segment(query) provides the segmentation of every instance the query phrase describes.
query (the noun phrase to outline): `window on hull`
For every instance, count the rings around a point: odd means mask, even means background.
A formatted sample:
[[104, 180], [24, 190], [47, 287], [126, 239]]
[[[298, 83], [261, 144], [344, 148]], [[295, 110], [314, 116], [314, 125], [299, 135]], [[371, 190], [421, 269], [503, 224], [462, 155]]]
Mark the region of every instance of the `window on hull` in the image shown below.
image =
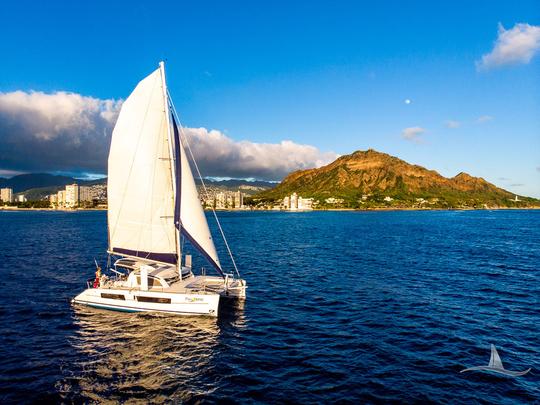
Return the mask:
[[137, 296], [137, 301], [142, 302], [156, 303], [169, 304], [171, 303], [171, 299], [169, 298], [150, 297], [144, 296]]
[[101, 293], [101, 298], [112, 299], [121, 300], [125, 300], [125, 296], [121, 294], [117, 294]]

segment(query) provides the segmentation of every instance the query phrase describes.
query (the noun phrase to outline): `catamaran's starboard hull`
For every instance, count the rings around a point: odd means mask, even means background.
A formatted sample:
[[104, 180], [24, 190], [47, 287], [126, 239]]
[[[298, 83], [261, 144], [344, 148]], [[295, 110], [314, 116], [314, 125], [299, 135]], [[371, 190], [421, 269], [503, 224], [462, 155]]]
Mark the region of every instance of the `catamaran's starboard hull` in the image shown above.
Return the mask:
[[218, 313], [220, 294], [195, 294], [167, 293], [144, 291], [128, 291], [119, 289], [97, 288], [89, 288], [74, 298], [71, 302], [97, 308], [127, 312], [160, 312], [172, 314], [192, 316], [209, 316], [216, 317]]

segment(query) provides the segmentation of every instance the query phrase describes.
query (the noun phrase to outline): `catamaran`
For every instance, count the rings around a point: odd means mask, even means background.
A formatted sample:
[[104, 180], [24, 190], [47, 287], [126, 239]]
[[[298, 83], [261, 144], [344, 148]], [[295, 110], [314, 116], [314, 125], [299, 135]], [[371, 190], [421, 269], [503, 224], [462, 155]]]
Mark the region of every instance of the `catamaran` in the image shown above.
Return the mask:
[[[247, 285], [240, 275], [215, 211], [214, 216], [235, 272], [227, 273], [221, 265], [200, 200], [186, 151], [188, 151], [204, 189], [204, 183], [167, 88], [164, 63], [160, 61], [159, 68], [141, 81], [123, 104], [113, 132], [108, 160], [108, 264], [109, 276], [100, 274], [99, 266], [95, 279], [88, 280], [86, 289], [71, 301], [75, 303], [106, 309], [133, 312], [147, 311], [191, 315], [217, 316], [220, 298], [245, 299]], [[207, 275], [204, 267], [195, 275], [192, 268], [192, 256], [185, 253], [186, 241], [206, 259], [218, 275]]]

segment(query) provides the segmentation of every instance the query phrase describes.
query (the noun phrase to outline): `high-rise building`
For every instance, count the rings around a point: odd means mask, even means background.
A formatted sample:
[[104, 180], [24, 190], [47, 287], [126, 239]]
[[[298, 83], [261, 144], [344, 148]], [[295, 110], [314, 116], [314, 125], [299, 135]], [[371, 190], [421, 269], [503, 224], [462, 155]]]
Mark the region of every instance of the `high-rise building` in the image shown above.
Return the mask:
[[0, 199], [5, 203], [9, 203], [13, 202], [13, 190], [10, 188], [2, 188], [0, 191]]
[[66, 191], [64, 190], [59, 190], [57, 194], [57, 207], [60, 208], [64, 208], [66, 199]]
[[294, 192], [290, 197], [290, 209], [293, 210], [297, 210], [298, 208], [298, 197], [296, 193]]
[[290, 198], [291, 197], [287, 196], [285, 197], [284, 197], [283, 201], [282, 205], [283, 204], [284, 209], [290, 209]]
[[26, 202], [27, 200], [24, 194], [21, 194], [17, 196], [17, 201], [20, 202]]
[[78, 205], [79, 203], [79, 188], [78, 184], [70, 184], [72, 185], [67, 185], [65, 189], [65, 206], [68, 207], [72, 208]]
[[281, 209], [294, 211], [299, 210], [312, 210], [313, 208], [314, 198], [304, 198], [298, 195], [294, 192], [292, 195], [284, 197], [282, 203], [280, 207]]
[[53, 208], [57, 208], [58, 204], [58, 194], [53, 194], [49, 196], [49, 201], [51, 205]]
[[219, 192], [221, 193], [216, 194], [216, 201], [215, 205], [216, 209], [225, 209], [226, 207], [226, 196], [223, 192]]
[[234, 196], [229, 193], [228, 192], [226, 199], [226, 208], [233, 208], [234, 204]]
[[79, 189], [79, 201], [82, 202], [90, 202], [92, 201], [94, 196], [93, 195], [92, 188], [90, 187], [84, 186], [80, 186]]
[[238, 208], [243, 208], [243, 194], [241, 191], [237, 191], [234, 196], [234, 208], [240, 209]]

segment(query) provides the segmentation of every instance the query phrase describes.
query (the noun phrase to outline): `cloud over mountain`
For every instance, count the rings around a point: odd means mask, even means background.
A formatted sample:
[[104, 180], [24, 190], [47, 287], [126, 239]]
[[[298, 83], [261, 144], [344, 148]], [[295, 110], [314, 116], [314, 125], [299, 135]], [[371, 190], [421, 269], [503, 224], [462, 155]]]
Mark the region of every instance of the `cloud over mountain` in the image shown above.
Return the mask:
[[476, 62], [476, 66], [478, 70], [484, 70], [511, 64], [524, 64], [529, 63], [532, 58], [540, 49], [540, 26], [536, 26], [523, 23], [518, 23], [513, 28], [506, 30], [500, 23], [498, 29], [498, 36], [496, 40], [492, 51], [482, 56], [481, 60]]
[[249, 141], [235, 141], [217, 130], [208, 130], [204, 128], [183, 128], [186, 136], [203, 174], [210, 176], [251, 177], [272, 180], [280, 179], [292, 171], [302, 169], [318, 167], [327, 164], [336, 159], [338, 155], [332, 152], [321, 152], [315, 146], [298, 144], [287, 139], [276, 144], [264, 143], [256, 143]]
[[122, 102], [110, 99], [104, 100], [67, 92], [58, 92], [52, 93], [15, 91], [8, 93], [0, 93], [0, 169], [25, 171], [72, 170], [104, 171], [110, 142], [110, 134]]
[[[105, 173], [111, 132], [123, 101], [109, 99], [104, 100], [67, 92], [52, 93], [15, 91], [8, 93], [0, 93], [0, 169], [12, 171], [84, 171]], [[338, 157], [334, 152], [325, 153], [310, 145], [302, 145], [286, 140], [276, 144], [235, 141], [219, 131], [202, 128], [185, 128], [185, 132], [203, 174], [207, 176], [236, 177], [252, 177], [270, 180], [278, 180], [293, 170], [317, 167], [328, 163]]]

